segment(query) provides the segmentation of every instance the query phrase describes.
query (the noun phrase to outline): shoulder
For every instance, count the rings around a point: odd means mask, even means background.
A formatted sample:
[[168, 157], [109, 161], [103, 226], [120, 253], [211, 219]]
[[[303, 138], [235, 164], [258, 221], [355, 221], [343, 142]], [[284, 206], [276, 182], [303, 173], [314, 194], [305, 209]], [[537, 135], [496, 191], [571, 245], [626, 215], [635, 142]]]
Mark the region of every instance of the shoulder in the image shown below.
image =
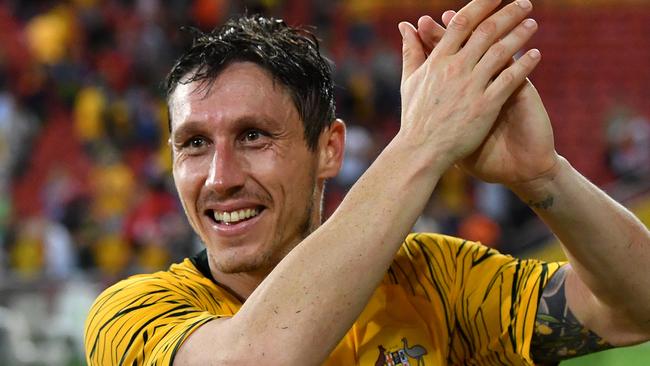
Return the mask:
[[134, 275], [109, 287], [98, 296], [91, 308], [88, 322], [92, 324], [93, 316], [100, 316], [104, 313], [115, 313], [118, 309], [125, 310], [131, 305], [139, 304], [139, 309], [148, 308], [154, 309], [161, 308], [161, 303], [170, 302], [188, 304], [212, 312], [218, 312], [220, 303], [229, 301], [211, 280], [205, 277], [193, 264], [189, 259], [185, 259], [182, 263], [174, 264], [167, 270], [148, 274]]
[[411, 267], [418, 272], [422, 272], [432, 281], [454, 282], [458, 276], [469, 271], [476, 272], [477, 267], [483, 270], [489, 269], [496, 270], [500, 267], [517, 265], [518, 260], [508, 255], [501, 254], [495, 249], [485, 246], [480, 243], [446, 235], [431, 233], [413, 233], [408, 235], [399, 250], [393, 262], [393, 267]]
[[[516, 258], [508, 254], [504, 254], [493, 248], [484, 245], [480, 243], [460, 238], [445, 235], [430, 233], [413, 233], [408, 235], [397, 254], [396, 259], [408, 258], [411, 260], [421, 258], [432, 258], [449, 262], [454, 262], [454, 265], [459, 266], [467, 270], [471, 269], [475, 267], [485, 268], [489, 267], [495, 270], [504, 266], [527, 267], [536, 267], [543, 268], [546, 264], [538, 260], [524, 259]], [[554, 264], [553, 269], [559, 268], [559, 266]]]
[[415, 258], [426, 255], [447, 256], [455, 256], [457, 252], [467, 245], [471, 246], [473, 243], [460, 238], [434, 233], [412, 233], [407, 236], [399, 250], [397, 257], [408, 256], [406, 257]]
[[480, 243], [444, 235], [427, 233], [413, 233], [407, 237], [398, 252], [389, 273], [401, 271], [409, 273], [408, 267], [420, 277], [424, 276], [429, 281], [433, 283], [443, 283], [448, 286], [469, 291], [490, 287], [497, 283], [518, 287], [522, 282], [542, 288], [553, 273], [560, 267], [561, 263], [546, 263], [536, 260], [514, 258]]
[[198, 297], [200, 297], [196, 290], [202, 287], [212, 287], [213, 285], [210, 280], [204, 277], [193, 265], [187, 258], [186, 260], [178, 264], [173, 264], [168, 270], [147, 274], [134, 275], [109, 287], [100, 294], [94, 304], [92, 309], [105, 307], [105, 304], [116, 301], [116, 299], [124, 299], [133, 297], [154, 299], [158, 299], [162, 297], [181, 297], [188, 300]]
[[[174, 265], [167, 270], [149, 274], [132, 276], [109, 287], [100, 294], [92, 306], [85, 323], [85, 336], [86, 350], [89, 360], [98, 361], [91, 364], [110, 364], [117, 360], [137, 354], [144, 348], [144, 344], [156, 341], [156, 343], [175, 342], [184, 339], [189, 332], [205, 322], [218, 317], [233, 315], [235, 305], [228, 296], [198, 270], [189, 259]], [[122, 340], [114, 345], [116, 339]]]
[[424, 264], [432, 261], [443, 262], [454, 265], [460, 260], [479, 257], [488, 254], [494, 254], [498, 252], [479, 243], [455, 237], [440, 234], [430, 233], [411, 233], [407, 237], [400, 248], [396, 257], [396, 261], [402, 261], [406, 260], [413, 261]]
[[448, 294], [451, 290], [455, 281], [457, 271], [456, 264], [456, 258], [470, 242], [454, 237], [430, 233], [414, 233], [407, 236], [397, 253], [388, 271], [385, 283], [400, 285], [407, 289], [414, 295], [420, 295], [429, 300], [440, 297], [448, 298]]

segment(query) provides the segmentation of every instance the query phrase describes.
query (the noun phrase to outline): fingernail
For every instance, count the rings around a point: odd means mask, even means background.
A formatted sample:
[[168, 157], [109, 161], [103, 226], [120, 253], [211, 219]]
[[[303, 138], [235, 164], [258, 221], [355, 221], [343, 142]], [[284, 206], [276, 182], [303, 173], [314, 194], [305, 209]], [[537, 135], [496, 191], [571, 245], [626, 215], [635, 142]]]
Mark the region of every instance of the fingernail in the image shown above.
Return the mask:
[[398, 30], [399, 30], [402, 37], [403, 39], [405, 36], [405, 27], [404, 29], [405, 25], [403, 23], [399, 23], [398, 26]]
[[538, 49], [532, 49], [529, 53], [530, 57], [534, 59], [537, 59], [541, 57], [541, 53], [540, 52]]
[[528, 0], [518, 0], [517, 3], [517, 5], [524, 9], [528, 9], [532, 7], [532, 3]]
[[525, 27], [530, 29], [535, 27], [536, 25], [536, 21], [532, 19], [526, 19], [523, 23], [524, 27]]

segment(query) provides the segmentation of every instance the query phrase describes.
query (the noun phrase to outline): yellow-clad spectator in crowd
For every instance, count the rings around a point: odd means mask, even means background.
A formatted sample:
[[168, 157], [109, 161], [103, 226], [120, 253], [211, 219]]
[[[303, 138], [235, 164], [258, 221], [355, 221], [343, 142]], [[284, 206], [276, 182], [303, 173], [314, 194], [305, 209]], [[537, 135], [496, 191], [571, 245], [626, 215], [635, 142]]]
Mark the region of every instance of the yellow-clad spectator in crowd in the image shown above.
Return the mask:
[[26, 34], [29, 47], [36, 60], [43, 64], [56, 64], [65, 56], [70, 44], [74, 19], [68, 7], [61, 5], [54, 8], [49, 12], [32, 18], [26, 28]]
[[130, 206], [130, 203], [133, 197], [135, 186], [135, 179], [132, 170], [124, 163], [114, 156], [115, 153], [109, 150], [101, 154], [102, 161], [96, 165], [91, 173], [91, 185], [94, 197], [93, 206], [93, 212], [95, 217], [99, 220], [108, 220], [112, 218], [120, 217], [124, 215]]
[[80, 90], [75, 100], [74, 107], [74, 121], [75, 131], [78, 137], [83, 143], [88, 144], [97, 141], [104, 133], [104, 128], [103, 115], [105, 111], [107, 102], [104, 93], [97, 87], [91, 85]]

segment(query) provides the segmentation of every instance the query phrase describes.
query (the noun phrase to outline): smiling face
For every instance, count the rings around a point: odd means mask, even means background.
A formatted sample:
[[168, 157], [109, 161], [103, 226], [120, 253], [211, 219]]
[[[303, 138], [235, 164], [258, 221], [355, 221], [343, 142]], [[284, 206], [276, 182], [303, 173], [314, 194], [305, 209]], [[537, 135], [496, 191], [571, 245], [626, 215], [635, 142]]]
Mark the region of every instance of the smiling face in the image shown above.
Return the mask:
[[201, 81], [178, 85], [170, 98], [170, 110], [172, 123], [173, 177], [189, 222], [208, 248], [211, 270], [226, 273], [269, 271], [298, 243], [319, 225], [323, 180], [336, 174], [340, 165], [333, 166], [328, 159], [328, 129], [323, 132], [316, 151], [311, 151], [305, 142], [303, 125], [290, 95], [282, 84], [273, 81], [269, 73], [255, 64], [248, 62], [237, 62], [226, 67], [208, 89], [202, 88]]

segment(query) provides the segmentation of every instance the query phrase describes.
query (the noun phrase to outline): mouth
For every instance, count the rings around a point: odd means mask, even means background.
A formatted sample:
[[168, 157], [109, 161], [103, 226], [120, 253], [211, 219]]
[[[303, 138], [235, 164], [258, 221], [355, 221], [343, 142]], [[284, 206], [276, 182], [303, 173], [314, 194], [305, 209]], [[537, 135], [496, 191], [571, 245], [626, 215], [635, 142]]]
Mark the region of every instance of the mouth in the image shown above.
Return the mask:
[[211, 221], [220, 226], [234, 226], [245, 223], [259, 216], [265, 208], [264, 206], [257, 206], [248, 208], [229, 211], [221, 211], [210, 209], [205, 211], [205, 215], [209, 217]]

